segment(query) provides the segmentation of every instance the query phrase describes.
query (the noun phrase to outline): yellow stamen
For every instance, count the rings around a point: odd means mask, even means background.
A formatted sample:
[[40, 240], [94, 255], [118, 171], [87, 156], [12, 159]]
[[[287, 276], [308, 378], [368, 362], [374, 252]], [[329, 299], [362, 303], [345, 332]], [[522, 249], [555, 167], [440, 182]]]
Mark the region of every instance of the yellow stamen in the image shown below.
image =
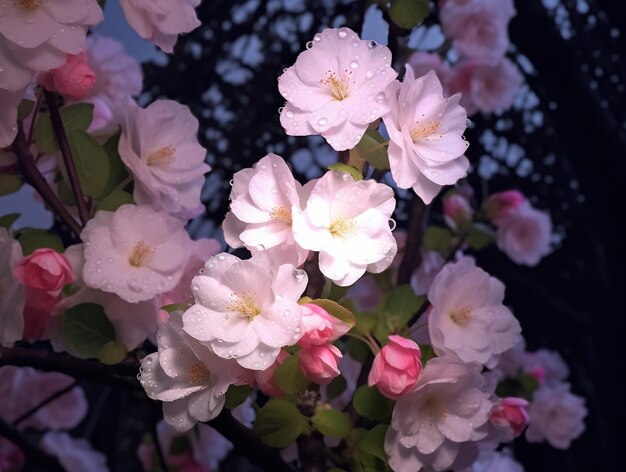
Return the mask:
[[247, 294], [248, 293], [243, 293], [242, 296], [237, 296], [236, 294], [232, 294], [230, 298], [231, 300], [229, 304], [224, 308], [228, 311], [240, 313], [249, 318], [250, 322], [252, 320], [261, 313], [260, 309], [257, 305], [254, 297]]
[[[410, 136], [413, 142], [426, 138], [431, 136], [437, 132], [440, 126], [440, 121], [434, 121], [424, 124], [420, 124], [418, 121], [415, 125], [410, 131]], [[438, 136], [439, 140], [442, 136], [441, 134]]]
[[284, 221], [290, 224], [292, 223], [292, 218], [291, 211], [284, 207], [274, 207], [270, 213], [270, 218], [273, 220], [279, 219]]
[[19, 5], [23, 8], [28, 11], [34, 11], [38, 9], [41, 6], [42, 0], [18, 0]]
[[[330, 90], [331, 94], [336, 100], [341, 101], [347, 98], [349, 90], [349, 81], [339, 77], [337, 75], [335, 72], [328, 71], [325, 78], [319, 81], [323, 84], [327, 86]], [[352, 73], [348, 72], [348, 77]]]
[[428, 416], [435, 420], [440, 421], [446, 418], [447, 414], [447, 410], [445, 406], [441, 402], [437, 397], [431, 396], [426, 400], [425, 404], [426, 408], [426, 412]]
[[346, 239], [351, 236], [353, 236], [356, 231], [356, 223], [352, 220], [347, 220], [337, 219], [329, 226], [329, 231], [333, 237], [342, 239]]
[[198, 362], [192, 366], [187, 370], [187, 379], [189, 384], [194, 385], [200, 385], [207, 384], [209, 380], [210, 375], [206, 367], [202, 362]]
[[450, 317], [454, 323], [461, 326], [465, 325], [470, 321], [471, 317], [471, 308], [467, 306], [463, 307], [450, 313]]
[[150, 166], [166, 164], [170, 163], [174, 159], [175, 149], [172, 145], [168, 145], [160, 148], [155, 151], [151, 152], [148, 156], [147, 160], [147, 164]]
[[128, 260], [130, 265], [134, 267], [140, 267], [152, 253], [153, 249], [149, 246], [143, 241], [139, 241], [134, 245], [133, 250]]

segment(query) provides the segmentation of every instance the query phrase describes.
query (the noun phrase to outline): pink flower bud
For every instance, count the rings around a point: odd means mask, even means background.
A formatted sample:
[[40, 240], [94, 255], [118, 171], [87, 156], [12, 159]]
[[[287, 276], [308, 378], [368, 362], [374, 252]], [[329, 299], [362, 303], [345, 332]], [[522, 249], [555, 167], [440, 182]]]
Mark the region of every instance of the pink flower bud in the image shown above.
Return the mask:
[[529, 403], [524, 399], [516, 397], [506, 397], [498, 404], [493, 408], [490, 414], [490, 423], [495, 427], [506, 432], [513, 437], [517, 437], [521, 434], [528, 424], [529, 418], [526, 408]]
[[337, 339], [347, 332], [351, 328], [348, 324], [331, 315], [325, 310], [319, 306], [311, 303], [301, 305], [311, 311], [306, 311], [303, 320], [303, 324], [305, 333], [298, 343], [302, 347], [307, 348], [314, 345], [321, 345], [326, 344]]
[[504, 192], [495, 193], [488, 197], [484, 204], [484, 208], [488, 219], [492, 221], [496, 224], [503, 219], [509, 216], [520, 206], [526, 202], [526, 199], [522, 193], [516, 190], [502, 191]]
[[416, 384], [421, 371], [421, 352], [418, 345], [412, 340], [396, 335], [389, 335], [389, 341], [375, 357], [368, 378], [368, 385], [377, 387], [381, 394], [389, 398], [396, 400], [411, 391]]
[[313, 383], [322, 384], [328, 384], [334, 378], [341, 374], [338, 367], [338, 361], [342, 356], [341, 352], [338, 348], [331, 344], [325, 344], [323, 345], [312, 345], [306, 348], [301, 349], [298, 353], [301, 368], [304, 372], [306, 378]]
[[272, 397], [281, 397], [285, 395], [277, 386], [273, 378], [278, 366], [281, 365], [288, 356], [286, 351], [282, 350], [279, 354], [275, 362], [263, 371], [253, 371], [255, 380], [257, 385], [263, 394]]
[[21, 259], [13, 270], [15, 277], [28, 287], [44, 291], [56, 297], [65, 285], [72, 283], [75, 279], [69, 262], [65, 256], [49, 248], [41, 248], [36, 250], [31, 254]]
[[454, 229], [460, 228], [468, 223], [472, 220], [473, 211], [467, 199], [460, 194], [453, 194], [443, 199], [443, 205], [444, 219], [449, 226]]
[[68, 55], [65, 63], [57, 69], [54, 69], [40, 78], [40, 82], [46, 89], [57, 92], [69, 98], [76, 100], [80, 99], [88, 95], [96, 82], [96, 76], [93, 70], [89, 67], [87, 55], [85, 52], [75, 55]]

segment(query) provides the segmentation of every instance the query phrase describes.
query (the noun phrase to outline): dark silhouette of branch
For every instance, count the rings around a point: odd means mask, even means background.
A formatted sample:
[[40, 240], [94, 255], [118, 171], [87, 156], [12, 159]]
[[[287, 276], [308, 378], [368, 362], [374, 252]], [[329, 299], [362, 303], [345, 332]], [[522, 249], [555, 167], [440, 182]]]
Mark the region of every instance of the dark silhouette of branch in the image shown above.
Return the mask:
[[78, 382], [74, 381], [67, 386], [60, 390], [54, 393], [41, 401], [36, 405], [21, 415], [13, 421], [13, 425], [17, 427], [20, 423], [24, 421], [44, 407], [71, 390], [77, 386]]
[[424, 230], [424, 226], [427, 219], [428, 212], [428, 208], [419, 197], [413, 196], [410, 208], [406, 243], [404, 251], [404, 255], [400, 265], [397, 281], [397, 285], [401, 285], [409, 283], [413, 270], [420, 264], [420, 249]]

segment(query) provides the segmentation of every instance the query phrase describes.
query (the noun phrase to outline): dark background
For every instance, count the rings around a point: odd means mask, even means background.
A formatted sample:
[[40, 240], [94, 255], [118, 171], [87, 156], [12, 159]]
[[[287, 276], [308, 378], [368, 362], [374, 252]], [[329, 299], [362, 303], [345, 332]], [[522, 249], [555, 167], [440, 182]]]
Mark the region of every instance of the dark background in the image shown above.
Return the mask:
[[[625, 80], [626, 20], [621, 1], [579, 0], [515, 0], [518, 13], [510, 25], [511, 48], [508, 55], [523, 71], [527, 81], [512, 110], [498, 117], [473, 116], [473, 126], [466, 134], [471, 145], [467, 152], [474, 169], [470, 179], [478, 194], [487, 186], [490, 192], [517, 187], [532, 198], [534, 205], [550, 212], [561, 241], [557, 249], [536, 268], [524, 268], [514, 264], [494, 248], [478, 253], [478, 263], [507, 284], [507, 301], [521, 321], [530, 350], [545, 347], [559, 351], [570, 365], [572, 390], [588, 399], [587, 431], [565, 452], [547, 446], [520, 442], [515, 452], [528, 471], [623, 470], [625, 444], [622, 426], [626, 423], [622, 386], [624, 370], [621, 356], [624, 331], [623, 240], [626, 140]], [[190, 225], [193, 235], [212, 235], [227, 211], [228, 183], [235, 171], [252, 164], [271, 150], [293, 161], [302, 179], [316, 177], [335, 156], [321, 138], [287, 138], [278, 122], [278, 109], [284, 102], [277, 89], [277, 76], [293, 62], [306, 43], [322, 28], [346, 25], [360, 32], [367, 4], [362, 1], [203, 1], [198, 11], [203, 26], [180, 39], [167, 65], [146, 64], [146, 100], [168, 97], [188, 105], [201, 122], [201, 139], [209, 152], [209, 162], [213, 167], [202, 195], [207, 207], [205, 218]], [[398, 67], [406, 57], [404, 32], [391, 30], [390, 43]], [[398, 222], [406, 227], [406, 216], [400, 203]], [[440, 202], [435, 202], [433, 212], [440, 211]]]

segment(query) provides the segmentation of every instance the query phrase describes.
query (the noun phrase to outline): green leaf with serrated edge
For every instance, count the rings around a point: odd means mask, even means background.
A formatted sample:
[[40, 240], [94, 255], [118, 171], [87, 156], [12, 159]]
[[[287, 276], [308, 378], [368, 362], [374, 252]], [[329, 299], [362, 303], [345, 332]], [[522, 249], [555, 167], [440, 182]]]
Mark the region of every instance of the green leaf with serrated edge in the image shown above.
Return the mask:
[[351, 358], [361, 363], [365, 362], [370, 353], [370, 348], [366, 344], [359, 340], [353, 338], [349, 338], [346, 342], [348, 352]]
[[353, 404], [355, 409], [360, 415], [375, 421], [384, 421], [390, 419], [393, 408], [393, 402], [385, 397], [375, 388], [363, 385], [357, 389], [353, 398]]
[[405, 29], [411, 29], [421, 23], [428, 14], [429, 12], [429, 4], [428, 0], [392, 0], [391, 5], [388, 10], [389, 15], [392, 21], [398, 26]]
[[81, 130], [76, 130], [69, 133], [67, 137], [82, 190], [85, 195], [97, 199], [103, 196], [103, 192], [107, 184], [109, 175], [109, 163], [108, 158], [103, 148], [88, 134]]
[[134, 200], [132, 195], [126, 192], [120, 190], [116, 190], [111, 193], [102, 199], [96, 206], [96, 212], [101, 210], [106, 211], [110, 211], [114, 212], [121, 206], [125, 204], [134, 204]]
[[17, 176], [9, 174], [0, 174], [0, 196], [7, 195], [17, 192], [22, 186], [23, 182], [21, 178]]
[[350, 151], [349, 164], [361, 172], [363, 171], [364, 163], [367, 162], [377, 169], [382, 170], [386, 170], [390, 169], [388, 156], [386, 148], [383, 144], [387, 141], [381, 136], [379, 132], [373, 129], [368, 129], [361, 139], [359, 143]]
[[343, 393], [347, 386], [346, 378], [340, 375], [331, 380], [331, 381], [327, 386], [326, 390], [327, 400], [329, 401], [337, 397]]
[[[65, 133], [68, 134], [75, 130], [81, 130], [85, 131], [91, 123], [93, 116], [93, 105], [88, 103], [80, 103], [62, 108], [60, 111], [61, 118], [64, 126]], [[41, 153], [48, 154], [59, 151], [59, 147], [52, 125], [49, 113], [43, 113], [39, 115], [35, 126], [34, 137], [36, 146]]]
[[104, 345], [100, 351], [97, 356], [98, 360], [104, 364], [110, 365], [119, 363], [125, 358], [127, 353], [126, 349], [115, 341], [109, 341]]
[[31, 100], [25, 99], [23, 99], [18, 106], [18, 112], [17, 121], [22, 121], [27, 117], [29, 116], [33, 109], [35, 102]]
[[423, 237], [423, 246], [427, 249], [436, 251], [446, 257], [453, 249], [453, 235], [449, 229], [433, 226], [429, 226], [426, 230]]
[[319, 409], [313, 416], [311, 420], [314, 427], [325, 436], [337, 439], [342, 439], [346, 437], [350, 431], [351, 427], [348, 417], [345, 413], [332, 409]]
[[0, 227], [10, 229], [10, 228], [20, 216], [20, 214], [18, 213], [11, 213], [0, 217]]
[[32, 228], [25, 228], [20, 231], [16, 239], [20, 243], [22, 250], [24, 256], [28, 255], [40, 248], [51, 248], [58, 252], [62, 253], [64, 250], [63, 244], [60, 238], [56, 235], [44, 230]]
[[109, 173], [107, 182], [102, 192], [102, 195], [108, 195], [126, 180], [129, 174], [125, 166], [120, 157], [118, 149], [119, 141], [121, 135], [121, 131], [119, 131], [109, 138], [102, 146], [107, 156], [109, 164]]
[[349, 165], [342, 163], [336, 163], [326, 167], [331, 171], [338, 171], [345, 172], [352, 176], [355, 181], [359, 181], [363, 179], [361, 172], [357, 169]]
[[354, 314], [349, 310], [335, 301], [327, 299], [312, 299], [308, 303], [314, 304], [322, 308], [326, 311], [332, 316], [338, 319], [352, 327], [354, 326], [356, 322]]
[[410, 285], [406, 284], [395, 288], [385, 296], [380, 316], [382, 321], [386, 324], [390, 332], [397, 332], [406, 325], [413, 316], [422, 306], [426, 299], [424, 296], [417, 297]]
[[251, 392], [251, 387], [247, 385], [242, 385], [238, 386], [234, 385], [231, 385], [226, 393], [225, 398], [225, 407], [231, 410], [235, 408], [241, 404], [247, 399]]
[[478, 223], [473, 223], [469, 228], [467, 232], [464, 237], [465, 241], [472, 249], [477, 250], [482, 249], [495, 241], [495, 234], [490, 228], [485, 225]]
[[358, 448], [364, 452], [372, 455], [384, 461], [388, 460], [384, 448], [385, 436], [388, 428], [388, 424], [378, 424], [371, 430], [366, 433], [358, 444]]
[[279, 389], [286, 394], [292, 394], [301, 393], [305, 391], [309, 383], [300, 367], [297, 355], [291, 354], [283, 362], [283, 363], [277, 366], [273, 379]]
[[308, 434], [310, 431], [310, 425], [308, 419], [299, 412], [295, 405], [285, 400], [279, 399], [271, 399], [259, 410], [254, 424], [253, 429], [259, 436], [263, 442], [272, 447], [282, 448], [287, 446], [292, 443], [302, 434]]
[[63, 315], [62, 322], [62, 334], [63, 342], [69, 347], [71, 351], [84, 358], [97, 358], [105, 345], [110, 342], [116, 340], [115, 331], [113, 326], [107, 317], [102, 306], [91, 303], [83, 303], [67, 309]]

